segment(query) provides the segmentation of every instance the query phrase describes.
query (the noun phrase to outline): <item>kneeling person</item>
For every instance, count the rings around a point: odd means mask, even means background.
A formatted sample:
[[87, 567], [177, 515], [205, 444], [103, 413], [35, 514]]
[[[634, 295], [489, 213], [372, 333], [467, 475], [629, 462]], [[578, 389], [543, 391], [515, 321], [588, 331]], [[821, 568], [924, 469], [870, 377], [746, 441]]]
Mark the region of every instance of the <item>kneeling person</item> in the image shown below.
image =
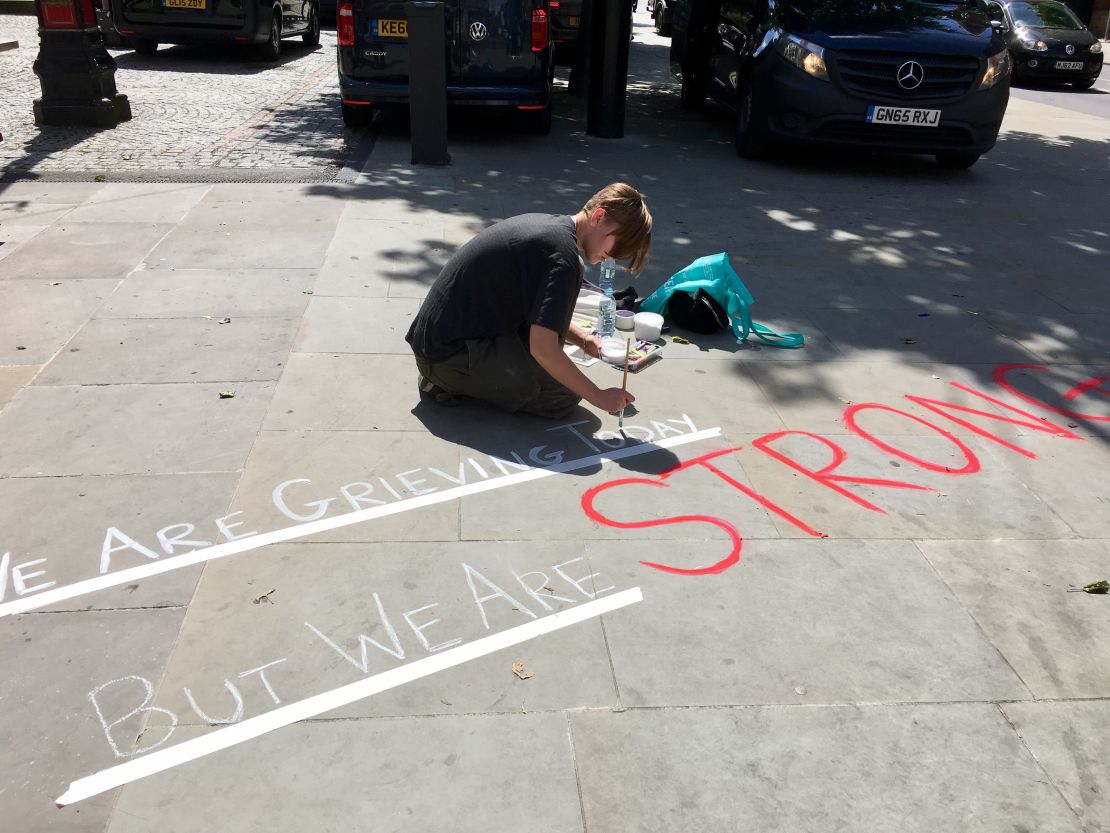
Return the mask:
[[616, 412], [635, 399], [620, 388], [598, 388], [565, 354], [562, 343], [569, 341], [591, 356], [599, 356], [600, 340], [571, 322], [583, 275], [582, 259], [594, 265], [608, 257], [629, 261], [633, 272], [641, 271], [651, 244], [652, 219], [640, 193], [629, 185], [616, 182], [596, 193], [576, 215], [525, 214], [496, 223], [462, 246], [446, 264], [430, 290], [406, 336], [416, 356], [421, 394], [444, 402], [456, 394], [486, 401], [507, 411], [561, 418], [583, 399], [605, 412]]

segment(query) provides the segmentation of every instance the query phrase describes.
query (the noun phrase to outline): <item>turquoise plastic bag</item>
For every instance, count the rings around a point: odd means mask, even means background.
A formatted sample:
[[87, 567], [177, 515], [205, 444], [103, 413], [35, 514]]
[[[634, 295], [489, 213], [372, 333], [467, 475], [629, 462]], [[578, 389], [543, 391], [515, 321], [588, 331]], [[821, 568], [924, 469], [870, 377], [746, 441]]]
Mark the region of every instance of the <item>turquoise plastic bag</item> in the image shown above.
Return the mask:
[[701, 257], [672, 276], [641, 303], [640, 310], [665, 314], [668, 301], [674, 292], [680, 290], [693, 293], [702, 288], [716, 299], [729, 314], [733, 334], [741, 341], [747, 341], [750, 335], [768, 345], [785, 348], [797, 348], [805, 345], [804, 335], [800, 333], [780, 333], [752, 320], [750, 310], [755, 299], [731, 266], [727, 252]]

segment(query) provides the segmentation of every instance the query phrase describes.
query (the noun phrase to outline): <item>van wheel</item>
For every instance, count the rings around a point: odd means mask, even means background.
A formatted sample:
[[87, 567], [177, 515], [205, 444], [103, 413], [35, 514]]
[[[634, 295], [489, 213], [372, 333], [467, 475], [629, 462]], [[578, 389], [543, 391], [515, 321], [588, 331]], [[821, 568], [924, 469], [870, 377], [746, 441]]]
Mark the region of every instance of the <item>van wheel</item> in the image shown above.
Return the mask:
[[320, 45], [320, 20], [318, 6], [314, 4], [310, 10], [308, 24], [308, 28], [302, 35], [302, 40], [304, 44], [314, 47]]
[[373, 108], [370, 106], [352, 106], [345, 103], [341, 105], [343, 122], [348, 127], [356, 128], [369, 126], [372, 122], [373, 118]]
[[672, 18], [670, 9], [660, 0], [656, 0], [653, 18], [654, 16], [655, 32], [659, 35], [665, 37], [670, 37], [672, 33]]
[[749, 87], [740, 103], [736, 118], [734, 140], [736, 152], [740, 157], [748, 159], [758, 159], [768, 155], [769, 145], [766, 133], [766, 118], [761, 104], [756, 98], [753, 90]]
[[936, 154], [936, 162], [942, 168], [950, 170], [964, 170], [969, 168], [975, 164], [980, 157], [980, 154], [971, 152], [946, 152]]
[[272, 17], [271, 26], [268, 39], [259, 52], [261, 60], [271, 62], [275, 62], [279, 60], [281, 55], [281, 17], [279, 13], [275, 12]]
[[704, 108], [705, 98], [705, 93], [701, 86], [688, 81], [687, 77], [688, 73], [684, 73], [684, 78], [681, 84], [680, 99], [682, 107], [687, 110], [694, 111], [699, 111]]
[[136, 53], [147, 56], [156, 54], [158, 47], [158, 42], [148, 38], [140, 37], [131, 37], [131, 45]]
[[519, 111], [523, 119], [523, 129], [528, 133], [534, 135], [549, 135], [552, 124], [552, 105], [549, 101], [546, 106], [539, 110], [533, 110]]
[[1096, 77], [1079, 81], [1073, 82], [1074, 89], [1083, 90], [1092, 88], [1096, 82]]

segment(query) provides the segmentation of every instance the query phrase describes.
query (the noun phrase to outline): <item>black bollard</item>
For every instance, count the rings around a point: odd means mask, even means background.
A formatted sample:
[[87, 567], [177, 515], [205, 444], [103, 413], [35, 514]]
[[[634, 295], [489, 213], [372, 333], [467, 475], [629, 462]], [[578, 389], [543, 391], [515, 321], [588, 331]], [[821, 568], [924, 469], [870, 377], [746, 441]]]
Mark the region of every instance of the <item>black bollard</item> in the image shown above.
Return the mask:
[[40, 51], [33, 65], [33, 72], [39, 77], [42, 96], [33, 101], [35, 122], [39, 125], [80, 125], [113, 128], [120, 122], [132, 119], [127, 96], [118, 93], [115, 82], [116, 63], [105, 48], [91, 0], [34, 0], [39, 23]]
[[413, 164], [446, 165], [452, 161], [447, 149], [447, 76], [445, 55], [446, 41], [444, 3], [427, 0], [411, 0], [405, 4], [408, 18], [410, 125]]
[[591, 23], [593, 0], [583, 0], [578, 37], [575, 45], [568, 85], [568, 93], [574, 96], [582, 96], [587, 92], [588, 82]]
[[588, 134], [603, 138], [621, 138], [624, 134], [624, 124], [629, 42], [631, 32], [630, 7], [631, 0], [593, 0], [591, 9], [587, 129]]

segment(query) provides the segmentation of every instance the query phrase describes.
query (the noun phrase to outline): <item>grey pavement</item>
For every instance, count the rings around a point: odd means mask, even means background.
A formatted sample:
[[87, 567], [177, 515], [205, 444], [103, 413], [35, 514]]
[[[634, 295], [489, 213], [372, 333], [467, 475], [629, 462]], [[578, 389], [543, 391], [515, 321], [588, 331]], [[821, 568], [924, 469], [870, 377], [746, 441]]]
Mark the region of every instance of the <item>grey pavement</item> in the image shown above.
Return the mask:
[[[38, 605], [0, 620], [0, 829], [29, 833], [404, 831], [635, 833], [642, 831], [1024, 831], [1110, 832], [1110, 678], [1106, 642], [1110, 597], [1071, 591], [1110, 576], [1110, 286], [1107, 282], [1110, 109], [1103, 94], [1057, 92], [1051, 101], [1015, 91], [999, 145], [968, 173], [943, 172], [930, 159], [801, 153], [758, 164], [736, 159], [725, 113], [685, 114], [643, 9], [632, 50], [627, 132], [623, 141], [589, 138], [562, 69], [552, 136], [523, 136], [496, 119], [453, 123], [449, 168], [411, 167], [405, 124], [389, 119], [351, 136], [338, 127], [329, 49], [298, 54], [277, 70], [212, 72], [212, 58], [175, 50], [119, 71], [130, 86], [171, 100], [188, 67], [244, 92], [211, 120], [152, 115], [103, 134], [41, 137], [23, 123], [2, 123], [7, 182], [0, 183], [0, 605]], [[419, 402], [404, 330], [445, 258], [485, 224], [524, 211], [572, 212], [600, 185], [623, 178], [644, 189], [657, 221], [651, 263], [633, 283], [642, 296], [697, 256], [725, 250], [756, 297], [755, 319], [807, 334], [797, 352], [671, 331], [662, 361], [628, 378], [637, 402], [622, 439], [614, 418], [585, 406], [561, 424]], [[326, 699], [308, 718], [57, 808], [70, 784], [129, 762], [152, 768], [194, 738], [217, 742], [320, 694]], [[379, 682], [551, 621], [562, 610], [584, 620], [340, 705], [329, 692], [366, 680]], [[334, 143], [304, 156], [312, 111]], [[644, 600], [597, 616], [595, 605], [634, 587]], [[0, 109], [14, 114], [35, 81], [22, 76]], [[609, 366], [586, 369], [599, 384], [620, 382]], [[163, 141], [174, 123], [188, 124], [176, 148]], [[272, 157], [279, 115], [290, 129]], [[584, 460], [561, 474], [535, 469]], [[146, 141], [150, 155], [120, 159]], [[283, 101], [266, 124], [258, 112]]]

